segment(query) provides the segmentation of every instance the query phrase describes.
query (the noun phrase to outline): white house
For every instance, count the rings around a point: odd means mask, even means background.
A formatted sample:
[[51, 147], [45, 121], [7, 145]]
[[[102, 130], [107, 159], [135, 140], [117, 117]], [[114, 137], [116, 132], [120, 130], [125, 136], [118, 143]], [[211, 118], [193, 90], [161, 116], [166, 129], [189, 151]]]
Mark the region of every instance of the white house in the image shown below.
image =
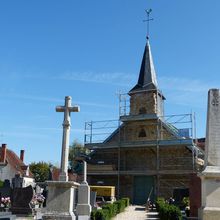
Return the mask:
[[8, 149], [6, 144], [2, 144], [1, 148], [0, 149], [0, 180], [3, 181], [7, 179], [12, 183], [12, 178], [14, 178], [16, 174], [19, 174], [22, 178], [22, 182], [21, 186], [24, 187], [30, 185], [34, 186], [35, 184], [34, 177], [33, 179], [33, 174], [29, 171], [29, 167], [24, 163], [24, 150], [21, 150], [20, 153], [20, 159], [12, 150]]

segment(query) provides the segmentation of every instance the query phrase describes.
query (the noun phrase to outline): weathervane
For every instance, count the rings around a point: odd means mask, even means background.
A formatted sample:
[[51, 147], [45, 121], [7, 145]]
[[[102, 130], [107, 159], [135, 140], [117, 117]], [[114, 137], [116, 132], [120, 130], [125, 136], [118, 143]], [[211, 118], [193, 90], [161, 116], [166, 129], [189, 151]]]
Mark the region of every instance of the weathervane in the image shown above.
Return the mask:
[[150, 14], [152, 11], [152, 9], [146, 9], [145, 11], [147, 14], [147, 19], [145, 20], [143, 20], [143, 22], [147, 22], [147, 39], [149, 39], [149, 31], [150, 21], [154, 20], [152, 19], [154, 18], [150, 18]]

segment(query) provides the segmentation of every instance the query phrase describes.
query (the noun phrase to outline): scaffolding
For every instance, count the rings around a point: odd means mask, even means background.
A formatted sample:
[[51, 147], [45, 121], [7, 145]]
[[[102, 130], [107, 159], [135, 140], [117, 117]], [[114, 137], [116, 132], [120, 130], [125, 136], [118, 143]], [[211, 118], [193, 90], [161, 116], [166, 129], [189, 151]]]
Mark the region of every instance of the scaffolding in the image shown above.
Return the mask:
[[[129, 174], [129, 171], [121, 165], [121, 151], [123, 148], [140, 147], [138, 148], [154, 147], [156, 152], [156, 170], [152, 174], [156, 176], [157, 180], [163, 172], [160, 168], [166, 158], [160, 158], [160, 150], [167, 146], [179, 146], [177, 147], [185, 146], [192, 152], [191, 157], [192, 164], [191, 171], [196, 173], [195, 161], [200, 151], [195, 145], [196, 136], [195, 117], [194, 113], [175, 115], [169, 115], [165, 116], [163, 115], [149, 116], [148, 114], [138, 115], [130, 115], [130, 101], [127, 94], [119, 94], [119, 120], [94, 121], [86, 122], [85, 125], [85, 146], [91, 150], [102, 149], [109, 149], [116, 148], [118, 156], [117, 169], [108, 173], [107, 171], [103, 172], [106, 174], [113, 174], [117, 175], [118, 183], [118, 197], [120, 194], [120, 175], [125, 174]], [[130, 121], [134, 121], [135, 120], [139, 121], [142, 120], [147, 121], [147, 125], [152, 125], [155, 129], [156, 138], [152, 140], [129, 140], [125, 137], [124, 124]], [[172, 134], [169, 138], [165, 137], [164, 131], [168, 131]], [[181, 156], [175, 158], [176, 161], [181, 161]], [[157, 186], [157, 195], [159, 192], [159, 183]], [[169, 172], [169, 164], [166, 164]], [[180, 169], [179, 174], [183, 173]], [[188, 169], [184, 172], [187, 173]], [[113, 142], [113, 138], [115, 138]]]

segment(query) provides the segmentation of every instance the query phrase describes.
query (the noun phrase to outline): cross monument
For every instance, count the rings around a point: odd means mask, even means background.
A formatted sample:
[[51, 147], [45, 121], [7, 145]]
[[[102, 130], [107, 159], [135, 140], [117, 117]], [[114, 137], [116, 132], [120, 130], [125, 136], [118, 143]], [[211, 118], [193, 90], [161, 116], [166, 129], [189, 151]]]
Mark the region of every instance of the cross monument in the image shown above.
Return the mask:
[[64, 112], [64, 120], [62, 126], [63, 124], [63, 134], [62, 145], [61, 164], [61, 170], [59, 178], [60, 181], [68, 181], [68, 165], [69, 147], [69, 142], [70, 132], [71, 122], [70, 118], [71, 112], [79, 112], [80, 110], [79, 106], [72, 106], [71, 103], [71, 96], [66, 96], [65, 99], [65, 105], [63, 106], [57, 106], [56, 108], [56, 112]]

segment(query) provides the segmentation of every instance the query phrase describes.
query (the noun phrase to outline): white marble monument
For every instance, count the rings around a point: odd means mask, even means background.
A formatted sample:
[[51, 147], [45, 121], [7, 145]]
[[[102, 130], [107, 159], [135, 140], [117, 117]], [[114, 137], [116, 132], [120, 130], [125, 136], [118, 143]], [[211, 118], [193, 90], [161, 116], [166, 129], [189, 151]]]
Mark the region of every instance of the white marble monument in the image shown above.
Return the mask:
[[78, 188], [78, 201], [76, 209], [77, 217], [78, 215], [78, 220], [89, 220], [90, 218], [91, 208], [92, 210], [90, 203], [90, 188], [87, 182], [87, 165], [86, 161], [83, 161], [83, 166], [84, 176], [83, 181]]
[[220, 220], [220, 93], [219, 89], [210, 89], [208, 95], [208, 100], [207, 123], [206, 132], [205, 155], [205, 170], [199, 175], [201, 179], [202, 187], [202, 204], [201, 209], [199, 215], [200, 219], [205, 220]]
[[65, 105], [56, 107], [56, 112], [64, 112], [63, 131], [62, 149], [61, 164], [61, 172], [59, 177], [59, 181], [47, 181], [48, 187], [48, 192], [47, 205], [45, 210], [43, 210], [43, 219], [46, 220], [74, 220], [76, 219], [75, 215], [73, 211], [75, 194], [75, 189], [80, 185], [75, 182], [68, 182], [68, 163], [69, 147], [70, 125], [71, 127], [70, 118], [70, 112], [79, 112], [79, 106], [71, 106], [71, 97], [66, 95], [65, 100]]

